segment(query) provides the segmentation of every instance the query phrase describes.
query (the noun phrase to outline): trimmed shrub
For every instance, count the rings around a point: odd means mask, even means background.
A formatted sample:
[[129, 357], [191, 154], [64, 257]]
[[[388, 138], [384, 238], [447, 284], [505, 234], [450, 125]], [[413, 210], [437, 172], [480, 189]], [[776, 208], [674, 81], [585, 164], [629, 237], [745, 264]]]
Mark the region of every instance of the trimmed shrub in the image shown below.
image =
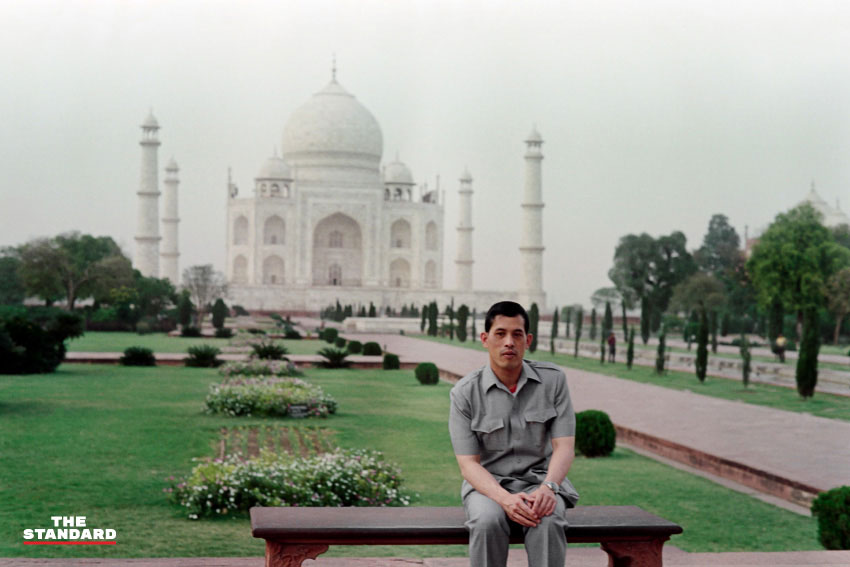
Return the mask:
[[576, 418], [576, 450], [587, 457], [609, 456], [613, 451], [616, 443], [616, 432], [613, 424], [606, 413], [598, 410], [588, 410], [577, 413]]
[[251, 315], [249, 313], [243, 306], [239, 305], [233, 305], [232, 308], [233, 312], [235, 316], [247, 316]]
[[425, 363], [420, 363], [415, 369], [415, 376], [420, 383], [424, 385], [436, 385], [439, 381], [439, 371], [437, 367], [434, 363], [427, 362]]
[[850, 486], [841, 486], [821, 493], [814, 499], [811, 509], [813, 515], [817, 518], [819, 539], [824, 548], [831, 550], [850, 550]]
[[269, 341], [263, 341], [251, 345], [253, 352], [251, 356], [254, 358], [265, 360], [282, 360], [286, 354], [289, 354], [288, 349], [282, 344]]
[[65, 356], [66, 348], [64, 343], [66, 339], [81, 336], [83, 332], [83, 319], [77, 315], [58, 310], [26, 311], [24, 315], [10, 315], [15, 312], [9, 309], [0, 319], [0, 374], [25, 374], [54, 372]]
[[290, 325], [286, 325], [284, 329], [284, 338], [289, 339], [293, 339], [297, 340], [302, 339], [301, 334], [294, 328]]
[[347, 340], [342, 337], [337, 337], [334, 342], [334, 345], [338, 348], [342, 348], [346, 346], [347, 342]]
[[268, 416], [283, 417], [287, 416], [300, 417], [325, 417], [336, 412], [337, 402], [319, 387], [298, 378], [288, 377], [239, 377], [231, 378], [220, 384], [212, 384], [208, 395], [205, 401], [207, 413], [219, 413], [234, 416]]
[[224, 302], [220, 297], [215, 302], [212, 308], [212, 323], [214, 328], [219, 329], [224, 328], [225, 320], [229, 313], [229, 310]]
[[196, 327], [188, 326], [182, 328], [180, 333], [182, 337], [190, 337], [194, 338], [202, 336], [201, 330]]
[[317, 506], [328, 507], [351, 506], [408, 506], [412, 498], [403, 489], [401, 471], [395, 464], [385, 461], [381, 453], [369, 450], [349, 450], [339, 449], [334, 452], [310, 457], [298, 458], [285, 454], [275, 454], [264, 449], [258, 458], [243, 460], [237, 455], [221, 460], [204, 460], [197, 464], [188, 476], [168, 489], [171, 501], [187, 512], [190, 519], [248, 513], [249, 509], [256, 506]]
[[383, 358], [382, 365], [383, 370], [389, 370], [400, 369], [400, 361], [398, 356], [394, 354], [390, 353], [386, 353]]
[[123, 355], [119, 360], [122, 365], [129, 366], [155, 366], [156, 362], [154, 354], [151, 349], [139, 346], [131, 346], [124, 350]]
[[371, 342], [366, 342], [363, 346], [363, 355], [372, 356], [379, 356], [382, 354], [382, 350], [380, 346], [377, 342], [369, 341]]
[[215, 338], [231, 338], [234, 334], [232, 329], [224, 327], [220, 328], [221, 329], [216, 329], [215, 334]]
[[188, 357], [184, 358], [184, 362], [186, 366], [195, 367], [218, 367], [223, 363], [217, 357], [221, 350], [216, 347], [211, 345], [197, 345], [187, 348]]
[[331, 344], [334, 343], [338, 336], [338, 330], [332, 327], [328, 327], [323, 329], [320, 334], [320, 338]]
[[284, 377], [301, 376], [302, 374], [292, 362], [285, 358], [282, 360], [256, 360], [228, 362], [222, 365], [219, 369], [219, 374], [227, 377], [234, 376], [265, 376]]
[[325, 358], [325, 360], [319, 364], [326, 368], [347, 368], [351, 361], [345, 360], [349, 353], [345, 350], [328, 347], [317, 351], [319, 355]]
[[361, 342], [354, 340], [347, 342], [347, 349], [350, 354], [359, 354], [363, 351], [363, 346]]

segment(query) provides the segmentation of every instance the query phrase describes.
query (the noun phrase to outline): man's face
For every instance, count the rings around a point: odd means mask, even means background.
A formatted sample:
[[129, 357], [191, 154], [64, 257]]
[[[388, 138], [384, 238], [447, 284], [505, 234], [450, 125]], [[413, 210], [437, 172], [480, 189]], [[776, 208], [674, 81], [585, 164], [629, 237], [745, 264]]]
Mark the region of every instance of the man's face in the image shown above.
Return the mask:
[[491, 366], [495, 369], [501, 369], [509, 371], [513, 371], [521, 367], [525, 350], [531, 344], [532, 335], [525, 333], [523, 316], [519, 315], [512, 317], [498, 315], [494, 318], [489, 332], [481, 333], [482, 344], [488, 349]]

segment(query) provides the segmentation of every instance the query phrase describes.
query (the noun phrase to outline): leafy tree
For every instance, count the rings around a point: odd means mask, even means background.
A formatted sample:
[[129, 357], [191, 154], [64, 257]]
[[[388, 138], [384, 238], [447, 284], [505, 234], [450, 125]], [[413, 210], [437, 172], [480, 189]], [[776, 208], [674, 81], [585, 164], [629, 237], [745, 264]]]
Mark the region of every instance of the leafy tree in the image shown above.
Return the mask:
[[227, 296], [227, 287], [226, 280], [223, 274], [214, 270], [212, 264], [191, 266], [183, 271], [183, 288], [189, 291], [192, 300], [196, 308], [196, 327], [200, 328], [204, 317], [212, 301], [217, 298]]
[[49, 239], [37, 239], [22, 246], [20, 250], [20, 265], [18, 273], [28, 293], [40, 297], [50, 304], [64, 295], [69, 310], [74, 310], [76, 299], [108, 294], [108, 290], [119, 285], [132, 285], [132, 269], [129, 261], [111, 237], [97, 237], [71, 232]]
[[575, 310], [575, 332], [574, 353], [574, 357], [577, 358], [578, 354], [583, 323], [583, 309], [580, 305]]
[[589, 336], [591, 340], [595, 340], [596, 336], [597, 324], [596, 309], [592, 307], [591, 316], [591, 325], [590, 329]]
[[136, 305], [141, 317], [156, 317], [162, 314], [172, 305], [177, 303], [177, 294], [173, 284], [166, 278], [155, 278], [143, 276], [138, 270], [133, 270], [133, 277], [134, 281], [133, 286], [136, 292]]
[[767, 335], [771, 345], [775, 342], [778, 335], [783, 333], [784, 319], [784, 308], [781, 300], [778, 296], [773, 298], [768, 308], [767, 327]]
[[710, 220], [707, 232], [704, 237], [702, 246], [694, 253], [694, 259], [699, 269], [705, 273], [722, 279], [733, 270], [739, 259], [741, 243], [740, 238], [734, 228], [730, 225], [726, 216], [721, 214], [714, 214]]
[[529, 333], [532, 334], [532, 341], [528, 351], [532, 352], [536, 352], [538, 341], [539, 308], [536, 303], [532, 303], [529, 313]]
[[676, 311], [689, 313], [700, 306], [710, 310], [720, 309], [724, 307], [726, 303], [725, 286], [716, 276], [703, 272], [696, 272], [680, 283], [674, 288], [670, 303], [670, 308]]
[[709, 331], [709, 325], [705, 307], [701, 306], [699, 313], [699, 325], [697, 335], [697, 348], [695, 364], [696, 375], [700, 382], [704, 382], [707, 373], [708, 351], [707, 347]]
[[656, 330], [660, 327], [661, 315], [667, 309], [673, 288], [696, 270], [694, 260], [686, 248], [687, 240], [683, 233], [676, 231], [668, 235], [656, 239], [645, 233], [638, 235], [631, 234], [622, 237], [615, 251], [614, 265], [609, 272], [609, 277], [621, 293], [631, 295], [635, 302], [641, 301], [642, 318], [650, 324], [650, 329], [641, 333], [648, 338], [649, 330]]
[[629, 370], [632, 368], [634, 357], [634, 345], [635, 331], [633, 326], [628, 334], [627, 359], [627, 367]]
[[594, 308], [601, 310], [606, 303], [615, 303], [621, 301], [622, 296], [620, 291], [615, 287], [604, 287], [596, 290], [591, 297], [591, 302]]
[[22, 303], [26, 296], [26, 291], [18, 273], [21, 262], [15, 250], [11, 248], [0, 250], [0, 304], [18, 304]]
[[830, 312], [835, 317], [835, 325], [833, 335], [833, 344], [837, 345], [838, 343], [841, 326], [847, 314], [850, 313], [850, 267], [845, 267], [840, 270], [831, 276], [827, 282], [827, 305]]
[[223, 300], [222, 298], [217, 298], [212, 308], [212, 324], [217, 329], [222, 329], [224, 326], [225, 320], [229, 312], [229, 310]]
[[63, 359], [66, 351], [65, 340], [83, 335], [83, 324], [80, 316], [55, 309], [37, 314], [30, 312], [23, 314], [17, 314], [7, 317], [0, 315], [0, 374], [24, 374], [53, 372]]
[[467, 323], [469, 316], [469, 309], [464, 303], [458, 308], [457, 315], [457, 337], [460, 342], [465, 342], [467, 338]]

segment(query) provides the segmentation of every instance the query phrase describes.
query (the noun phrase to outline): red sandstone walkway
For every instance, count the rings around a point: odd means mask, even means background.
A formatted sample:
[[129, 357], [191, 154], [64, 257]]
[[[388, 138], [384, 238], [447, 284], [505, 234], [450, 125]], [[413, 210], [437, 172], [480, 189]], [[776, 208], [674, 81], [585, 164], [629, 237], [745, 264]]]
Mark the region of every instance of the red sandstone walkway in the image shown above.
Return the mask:
[[[850, 422], [830, 419], [704, 396], [572, 369], [566, 369], [572, 397], [577, 410], [598, 409], [608, 412], [615, 424], [785, 478], [822, 490], [850, 484]], [[486, 352], [394, 335], [360, 335], [357, 340], [375, 340], [404, 359], [433, 361], [446, 370], [462, 375], [486, 363]]]

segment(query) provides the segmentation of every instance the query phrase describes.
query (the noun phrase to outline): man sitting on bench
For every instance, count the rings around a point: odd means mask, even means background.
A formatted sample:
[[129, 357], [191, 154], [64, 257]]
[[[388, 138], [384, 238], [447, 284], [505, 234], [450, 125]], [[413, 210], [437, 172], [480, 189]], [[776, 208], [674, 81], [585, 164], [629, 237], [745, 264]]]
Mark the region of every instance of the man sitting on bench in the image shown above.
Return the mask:
[[486, 315], [482, 343], [489, 352], [489, 364], [464, 377], [452, 388], [449, 427], [454, 451], [464, 479], [461, 494], [467, 519], [471, 564], [476, 567], [506, 567], [511, 526], [517, 524], [522, 527], [530, 567], [564, 567], [566, 553], [565, 510], [577, 503], [578, 495], [566, 476], [574, 457], [575, 416], [564, 374], [555, 364], [523, 360], [524, 351], [531, 343], [528, 316], [522, 305], [504, 300], [493, 305]]

